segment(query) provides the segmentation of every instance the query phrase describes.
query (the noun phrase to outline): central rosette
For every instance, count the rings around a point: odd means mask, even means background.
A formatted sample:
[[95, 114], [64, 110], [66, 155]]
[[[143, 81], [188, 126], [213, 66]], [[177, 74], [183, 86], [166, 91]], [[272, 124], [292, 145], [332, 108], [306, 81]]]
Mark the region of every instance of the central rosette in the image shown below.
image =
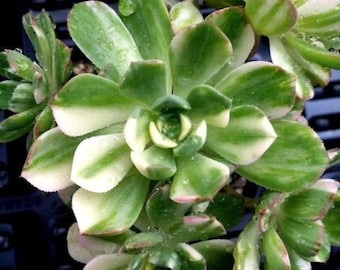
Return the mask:
[[149, 122], [149, 132], [151, 140], [155, 146], [163, 148], [173, 148], [174, 154], [177, 155], [191, 155], [199, 150], [204, 144], [206, 136], [206, 124], [204, 120], [199, 123], [193, 123], [189, 115], [190, 115], [191, 106], [187, 101], [175, 95], [168, 95], [157, 100], [152, 107], [155, 111], [156, 119]]
[[191, 106], [188, 101], [175, 95], [167, 95], [156, 100], [150, 109], [138, 108], [131, 114], [125, 126], [124, 131], [125, 139], [131, 150], [131, 159], [140, 172], [148, 178], [158, 180], [170, 177], [177, 171], [175, 157], [186, 156], [191, 156], [198, 152], [203, 146], [206, 140], [207, 126], [205, 120], [192, 120], [190, 116], [191, 110]]

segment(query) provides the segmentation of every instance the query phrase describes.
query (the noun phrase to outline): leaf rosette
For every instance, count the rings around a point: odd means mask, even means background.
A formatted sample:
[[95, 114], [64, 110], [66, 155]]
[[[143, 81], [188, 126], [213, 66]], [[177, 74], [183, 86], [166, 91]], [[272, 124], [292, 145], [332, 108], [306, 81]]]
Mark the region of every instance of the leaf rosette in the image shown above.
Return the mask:
[[[294, 107], [296, 98], [294, 77], [280, 67], [264, 61], [246, 61], [251, 54], [255, 41], [254, 33], [241, 7], [230, 7], [211, 14], [205, 19], [200, 19], [194, 11], [195, 20], [178, 21], [182, 18], [173, 14], [177, 27], [172, 26], [171, 13], [161, 0], [135, 1], [120, 1], [120, 9], [118, 13], [103, 2], [87, 1], [75, 4], [68, 17], [68, 26], [72, 39], [98, 70], [98, 74], [81, 74], [68, 81], [51, 102], [52, 111], [58, 127], [46, 132], [36, 140], [31, 148], [21, 175], [41, 190], [56, 191], [75, 185], [81, 187], [73, 194], [72, 205], [81, 233], [94, 234], [119, 234], [131, 227], [142, 209], [151, 186], [166, 182], [171, 183], [169, 198], [178, 203], [194, 203], [213, 199], [220, 189], [229, 182], [229, 175], [234, 168], [239, 168], [237, 172], [256, 182], [272, 189], [292, 191], [309, 185], [317, 179], [328, 162], [325, 151], [321, 143], [310, 129], [291, 120], [282, 120]], [[289, 160], [282, 163], [276, 162], [283, 154], [291, 155], [298, 169], [287, 170]], [[298, 140], [301, 153], [295, 158], [294, 146]], [[278, 166], [278, 173], [268, 171], [273, 166]], [[180, 14], [181, 6], [177, 6], [175, 14]], [[237, 31], [229, 25], [238, 25]], [[294, 133], [294, 141], [288, 137]]]

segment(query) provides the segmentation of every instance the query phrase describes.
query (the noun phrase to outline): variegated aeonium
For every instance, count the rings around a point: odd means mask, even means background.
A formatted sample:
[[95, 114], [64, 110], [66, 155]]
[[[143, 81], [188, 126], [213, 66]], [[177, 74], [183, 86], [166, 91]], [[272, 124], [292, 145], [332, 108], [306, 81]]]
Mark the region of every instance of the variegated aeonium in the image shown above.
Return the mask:
[[[282, 192], [297, 191], [314, 183], [329, 164], [327, 154], [320, 140], [310, 128], [292, 118], [297, 116], [290, 113], [300, 98], [296, 89], [296, 77], [272, 63], [261, 61], [248, 61], [256, 42], [256, 37], [242, 7], [232, 7], [220, 10], [204, 18], [190, 2], [181, 2], [168, 10], [162, 0], [119, 1], [119, 14], [100, 1], [86, 1], [74, 5], [68, 17], [68, 26], [72, 39], [98, 70], [98, 74], [83, 74], [72, 77], [50, 103], [57, 126], [41, 135], [34, 143], [30, 149], [22, 174], [30, 183], [44, 191], [61, 191], [73, 186], [76, 190], [72, 197], [72, 206], [81, 234], [96, 235], [112, 234], [125, 236], [140, 216], [150, 191], [154, 187], [161, 188], [176, 206], [182, 204], [185, 209], [200, 202], [210, 202], [230, 180], [230, 174], [234, 172], [266, 188]], [[203, 223], [208, 227], [213, 224], [213, 232], [217, 228], [219, 235], [224, 232], [219, 223], [207, 216], [195, 216], [191, 209], [192, 218], [184, 216], [184, 224], [171, 224], [177, 226]], [[190, 254], [192, 259], [196, 253], [187, 246], [179, 245], [176, 254]], [[171, 257], [173, 253], [163, 246], [160, 261], [167, 254]], [[155, 206], [148, 213], [150, 219], [155, 223]], [[125, 265], [132, 259], [128, 254], [123, 260]], [[181, 210], [179, 214], [187, 213]]]

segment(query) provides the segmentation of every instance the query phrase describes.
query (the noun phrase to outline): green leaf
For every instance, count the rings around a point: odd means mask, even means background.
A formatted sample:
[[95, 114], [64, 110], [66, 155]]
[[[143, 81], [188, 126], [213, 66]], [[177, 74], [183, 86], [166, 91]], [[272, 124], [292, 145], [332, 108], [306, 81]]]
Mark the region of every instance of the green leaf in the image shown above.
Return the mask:
[[233, 241], [224, 239], [210, 239], [212, 240], [207, 240], [194, 243], [192, 245], [195, 249], [203, 255], [207, 263], [208, 269], [223, 270], [228, 269], [232, 269], [234, 261], [232, 253], [235, 245]]
[[175, 156], [184, 156], [189, 157], [195, 155], [203, 146], [205, 144], [207, 131], [207, 126], [205, 121], [202, 121], [194, 127], [192, 131], [184, 140], [180, 142], [178, 146], [173, 149], [173, 152]]
[[135, 256], [135, 255], [128, 254], [124, 253], [117, 253], [113, 254], [109, 254], [99, 255], [97, 256], [93, 259], [85, 266], [84, 270], [104, 270], [102, 269], [111, 270], [126, 270], [129, 263]]
[[196, 155], [184, 157], [179, 157], [176, 159], [177, 171], [173, 178], [170, 194], [170, 198], [176, 202], [181, 203], [192, 203], [207, 200], [212, 200], [216, 194], [227, 182], [229, 178], [229, 168], [223, 164], [200, 154], [196, 154]]
[[228, 58], [232, 52], [232, 46], [228, 38], [214, 25], [207, 23], [201, 23], [180, 32], [172, 39], [170, 53], [171, 67], [173, 76], [174, 92], [175, 94], [185, 98], [193, 87], [204, 83], [209, 79], [227, 62]]
[[[33, 68], [34, 66], [35, 72], [32, 81], [33, 91], [35, 100], [37, 104], [40, 104], [44, 102], [46, 103], [47, 102], [49, 98], [51, 98], [54, 93], [50, 92], [55, 88], [49, 86], [47, 77], [44, 74], [43, 76], [44, 72], [41, 68], [41, 67], [34, 63]], [[54, 90], [58, 90], [60, 89], [56, 89]]]
[[30, 149], [24, 165], [21, 176], [24, 178], [34, 186], [43, 191], [51, 192], [63, 189], [73, 184], [70, 180], [71, 171], [73, 156], [73, 154], [77, 146], [83, 138], [81, 137], [69, 137], [65, 135], [56, 127], [46, 132], [37, 139], [34, 142]]
[[205, 212], [207, 214], [215, 216], [218, 221], [222, 223], [226, 230], [228, 230], [237, 225], [241, 221], [244, 216], [245, 212], [245, 208], [241, 199], [237, 197], [222, 193], [218, 193], [214, 198], [209, 204]]
[[251, 54], [254, 48], [255, 44], [255, 34], [246, 17], [243, 8], [239, 7], [231, 7], [223, 9], [210, 13], [205, 20], [218, 26], [221, 31], [228, 37], [232, 44], [233, 52], [229, 57], [227, 63], [209, 80], [209, 84], [214, 85], [220, 81], [224, 77], [234, 68], [239, 66], [245, 62]]
[[79, 229], [77, 223], [73, 223], [68, 229], [67, 238], [67, 243], [68, 251], [72, 258], [79, 262], [86, 263], [95, 257], [102, 254], [109, 253], [114, 253], [118, 252], [121, 247], [121, 244], [116, 242], [112, 239], [106, 239], [88, 235], [80, 234]]
[[15, 88], [17, 87], [19, 83], [15, 81], [9, 80], [4, 80], [0, 82], [0, 108], [4, 110], [9, 110], [9, 104], [13, 93]]
[[131, 170], [117, 186], [109, 191], [104, 193], [94, 193], [81, 188], [73, 195], [72, 204], [72, 208], [79, 226], [80, 233], [95, 235], [120, 234], [130, 228], [138, 217], [143, 206], [148, 192], [149, 184], [149, 180], [144, 177], [134, 170]]
[[[89, 59], [95, 65], [99, 68], [103, 68], [107, 63], [113, 63], [121, 77], [126, 72], [129, 67], [131, 62], [142, 60], [136, 44], [128, 30], [116, 13], [111, 7], [103, 2], [97, 1], [87, 1], [75, 4], [71, 10], [68, 17], [68, 29], [73, 40], [80, 49]], [[92, 22], [87, 24], [83, 22]]]
[[301, 56], [310, 61], [318, 64], [322, 66], [331, 68], [336, 69], [340, 69], [340, 55], [337, 51], [337, 48], [330, 47], [325, 43], [323, 43], [321, 39], [321, 44], [316, 45], [309, 41], [303, 39], [304, 35], [298, 34], [297, 35], [293, 34], [287, 34], [284, 38], [290, 46], [294, 48]]
[[33, 75], [34, 73], [33, 64], [32, 60], [23, 54], [15, 50], [5, 50], [5, 52], [7, 56], [8, 62], [11, 68], [16, 75], [22, 78], [27, 81], [32, 81]]
[[320, 139], [311, 128], [302, 123], [288, 120], [274, 120], [272, 124], [278, 136], [270, 148], [266, 151], [262, 157], [252, 164], [239, 167], [236, 171], [243, 176], [252, 181], [267, 188], [280, 191], [295, 191], [310, 185], [321, 175], [327, 166], [328, 162], [328, 157], [325, 149]]
[[1, 51], [3, 52], [0, 52], [0, 75], [8, 79], [10, 79], [16, 81], [20, 81], [21, 79], [20, 77], [15, 74], [14, 70], [12, 70], [9, 64], [7, 55], [5, 51]]
[[117, 84], [110, 80], [93, 74], [81, 74], [72, 78], [55, 97], [51, 104], [52, 110], [57, 123], [64, 132], [71, 136], [78, 136], [120, 122], [125, 121], [136, 104], [132, 101], [119, 93]]
[[262, 156], [270, 146], [276, 140], [276, 134], [271, 124], [266, 116], [257, 107], [245, 105], [236, 107], [231, 110], [229, 123], [226, 128], [209, 127], [206, 143], [206, 147], [232, 163], [245, 165], [253, 162]]
[[55, 127], [54, 117], [53, 116], [51, 108], [48, 106], [46, 106], [40, 113], [36, 118], [36, 120], [33, 129], [33, 138], [36, 139], [43, 133], [54, 127]]
[[312, 269], [312, 266], [310, 262], [305, 260], [298, 255], [293, 249], [289, 249], [286, 251], [288, 251], [291, 264], [291, 270], [308, 270]]
[[265, 0], [260, 0], [254, 1], [250, 0], [246, 0], [245, 11], [248, 18], [251, 24], [257, 33], [267, 36], [277, 36], [283, 34], [287, 32], [295, 25], [297, 18], [297, 11], [293, 3], [289, 0], [281, 0], [277, 1]]
[[126, 142], [132, 151], [139, 153], [143, 152], [146, 146], [150, 141], [149, 128], [149, 124], [152, 119], [151, 112], [142, 108], [138, 107], [133, 110], [133, 111], [128, 118], [124, 127], [124, 137]]
[[233, 252], [234, 259], [235, 261], [233, 269], [236, 270], [248, 270], [250, 269], [255, 270], [259, 270], [260, 257], [259, 248], [258, 244], [260, 239], [261, 234], [257, 227], [257, 223], [252, 219], [244, 228], [238, 238], [236, 244], [235, 248]]
[[286, 43], [279, 38], [270, 38], [270, 49], [272, 61], [283, 68], [295, 75], [296, 79], [296, 96], [303, 100], [307, 100], [313, 97], [314, 93], [313, 85], [318, 84], [321, 86], [324, 86], [328, 84], [330, 77], [330, 72], [328, 68], [323, 67], [318, 64], [309, 61], [305, 59]]
[[124, 242], [124, 247], [123, 245], [124, 250], [132, 252], [135, 251], [141, 251], [144, 249], [151, 247], [160, 243], [164, 240], [159, 232], [140, 232], [130, 237]]
[[309, 188], [298, 193], [292, 195], [285, 199], [285, 201], [281, 204], [280, 208], [280, 212], [286, 216], [301, 222], [308, 221], [314, 221], [322, 219], [328, 211], [332, 205], [333, 199], [338, 187], [338, 183], [336, 181], [329, 179], [322, 179], [319, 180]]
[[34, 121], [36, 117], [38, 112], [38, 108], [32, 108], [34, 109], [26, 110], [24, 111], [10, 116], [0, 122], [0, 143], [4, 143], [7, 142], [12, 141], [22, 136], [31, 130], [34, 124]]
[[191, 2], [179, 2], [170, 8], [170, 15], [171, 25], [174, 33], [176, 33], [192, 25], [199, 23], [203, 21], [203, 16], [199, 9]]
[[73, 64], [71, 61], [71, 55], [72, 49], [68, 47], [63, 43], [60, 40], [56, 40], [56, 45], [53, 56], [53, 61], [54, 66], [53, 70], [55, 78], [54, 81], [54, 93], [56, 93], [59, 89], [69, 78], [72, 74], [72, 70]]
[[288, 217], [286, 218], [281, 218], [278, 222], [278, 232], [282, 239], [285, 243], [288, 249], [292, 249], [302, 258], [309, 261], [321, 250], [322, 244], [325, 240], [326, 235], [322, 223], [314, 222], [299, 222]]
[[[120, 17], [133, 37], [141, 54], [144, 59], [158, 59], [164, 61], [168, 66], [169, 60], [168, 55], [170, 43], [172, 38], [172, 32], [167, 9], [163, 0], [150, 0], [146, 1], [142, 0], [124, 0], [119, 3]], [[122, 8], [125, 2], [133, 7], [127, 15]]]
[[333, 204], [326, 215], [323, 219], [323, 222], [328, 235], [330, 239], [331, 244], [339, 246], [340, 244], [340, 228], [338, 224], [338, 223], [340, 219], [340, 192], [338, 191], [335, 196]]
[[130, 150], [126, 144], [122, 134], [108, 134], [106, 135], [93, 136], [82, 141], [78, 146], [74, 154], [71, 176], [71, 180], [79, 186], [89, 191], [96, 192], [105, 192], [115, 187], [125, 176], [132, 166], [132, 163], [130, 159]]
[[211, 125], [223, 128], [228, 124], [229, 120], [229, 110], [231, 106], [231, 99], [230, 99], [222, 94], [214, 88], [210, 86], [206, 85], [201, 85], [192, 89], [187, 98], [187, 100], [190, 104], [192, 109], [188, 113], [192, 119], [200, 120], [205, 119], [208, 125]]
[[340, 35], [340, 21], [339, 2], [335, 0], [332, 1], [328, 1], [326, 5], [319, 1], [308, 1], [305, 5], [298, 9], [299, 15], [300, 15], [295, 28], [299, 31], [314, 35], [328, 36], [330, 38]]
[[32, 44], [37, 58], [42, 68], [50, 74], [53, 72], [52, 56], [53, 52], [52, 51], [55, 44], [55, 37], [54, 26], [50, 18], [51, 18], [46, 11], [42, 11], [36, 16], [31, 12], [26, 13], [23, 17], [23, 25], [24, 29]]
[[263, 251], [265, 263], [264, 261], [264, 269], [268, 270], [272, 269], [283, 270], [290, 269], [290, 261], [286, 247], [279, 235], [273, 227], [270, 227], [265, 233], [264, 231], [263, 237], [261, 241], [261, 246]]
[[168, 247], [161, 247], [157, 249], [150, 252], [149, 255], [148, 262], [149, 262], [154, 265], [160, 267], [162, 270], [162, 268], [174, 270], [179, 270], [181, 269], [181, 265], [178, 254]]
[[168, 230], [171, 235], [171, 241], [175, 243], [195, 241], [202, 240], [206, 240], [210, 238], [221, 236], [225, 234], [225, 230], [222, 224], [213, 217], [206, 215], [191, 215], [183, 217], [181, 222], [173, 226]]
[[176, 246], [175, 250], [177, 253], [180, 259], [181, 263], [181, 270], [206, 270], [206, 261], [205, 259], [196, 249], [189, 245], [185, 243], [180, 243]]
[[9, 103], [9, 109], [13, 112], [20, 112], [34, 108], [37, 105], [33, 94], [33, 88], [32, 84], [23, 82], [23, 83], [18, 84], [14, 91], [13, 91], [11, 99]]
[[138, 101], [147, 105], [152, 105], [154, 101], [161, 97], [166, 95], [167, 91], [167, 85], [168, 75], [166, 70], [166, 66], [164, 62], [157, 60], [144, 60], [146, 61], [133, 62], [123, 78], [119, 88], [121, 94], [130, 98], [138, 100]]
[[[171, 93], [171, 82], [169, 58], [169, 49], [171, 40], [173, 35], [171, 27], [167, 8], [163, 0], [150, 0], [146, 1], [142, 0], [126, 0], [128, 6], [132, 2], [131, 6], [133, 6], [132, 10], [125, 15], [120, 11], [120, 16], [131, 34], [144, 60], [145, 59], [157, 59], [165, 62], [167, 77], [166, 89], [167, 93]], [[119, 5], [124, 4], [124, 1], [120, 1]]]
[[155, 189], [155, 190], [151, 195], [148, 200], [146, 204], [146, 208], [147, 214], [152, 224], [162, 231], [166, 231], [172, 226], [177, 223], [181, 221], [181, 219], [187, 211], [192, 204], [180, 204], [175, 202], [169, 198], [170, 190], [170, 185], [168, 184]]
[[251, 62], [248, 62], [233, 70], [216, 85], [216, 88], [222, 92], [223, 94], [232, 99], [233, 106], [252, 104], [256, 106], [260, 109], [270, 118], [278, 118], [287, 114], [291, 109], [294, 103], [295, 97], [295, 79], [292, 75], [281, 68], [268, 62], [260, 61], [255, 61]]
[[156, 100], [152, 106], [152, 107], [154, 110], [163, 111], [174, 109], [183, 110], [190, 110], [191, 108], [190, 104], [184, 99], [176, 95], [172, 94], [164, 96]]
[[177, 169], [176, 162], [171, 150], [169, 149], [160, 148], [155, 146], [151, 146], [141, 153], [131, 152], [131, 157], [132, 161], [140, 173], [146, 177], [153, 180], [163, 180], [168, 178], [174, 175]]

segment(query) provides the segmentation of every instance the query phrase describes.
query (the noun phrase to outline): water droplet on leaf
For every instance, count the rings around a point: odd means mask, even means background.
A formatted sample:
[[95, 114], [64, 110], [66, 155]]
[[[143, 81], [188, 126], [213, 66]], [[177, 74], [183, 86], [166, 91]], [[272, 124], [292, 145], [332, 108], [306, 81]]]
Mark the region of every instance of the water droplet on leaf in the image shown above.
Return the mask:
[[124, 16], [129, 16], [134, 13], [136, 9], [136, 5], [133, 0], [121, 0], [119, 3], [119, 9], [120, 13]]

